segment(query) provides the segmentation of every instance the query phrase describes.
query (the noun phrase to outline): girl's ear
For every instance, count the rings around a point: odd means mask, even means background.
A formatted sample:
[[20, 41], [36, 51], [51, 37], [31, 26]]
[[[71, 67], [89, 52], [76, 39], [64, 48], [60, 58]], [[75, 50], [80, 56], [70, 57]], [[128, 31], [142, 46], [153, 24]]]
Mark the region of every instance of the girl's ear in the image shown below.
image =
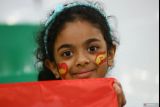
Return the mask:
[[108, 56], [107, 54], [108, 66], [110, 66], [111, 67], [114, 63], [114, 59], [116, 51], [116, 46], [112, 46], [109, 50], [108, 48]]
[[48, 59], [46, 59], [45, 62], [45, 66], [54, 74], [57, 79], [60, 78], [60, 75], [58, 71], [58, 68], [55, 63], [54, 63]]

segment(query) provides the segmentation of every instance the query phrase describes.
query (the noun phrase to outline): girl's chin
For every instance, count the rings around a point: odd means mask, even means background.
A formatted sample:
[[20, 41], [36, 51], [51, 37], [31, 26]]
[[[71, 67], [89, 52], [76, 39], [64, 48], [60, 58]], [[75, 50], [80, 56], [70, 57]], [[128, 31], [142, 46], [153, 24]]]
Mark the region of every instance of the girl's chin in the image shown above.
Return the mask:
[[84, 79], [95, 78], [97, 77], [93, 75], [95, 75], [95, 72], [91, 71], [92, 72], [86, 72], [73, 75], [73, 78], [76, 79]]
[[66, 78], [64, 79], [69, 80], [81, 79], [85, 79], [98, 78], [104, 78], [105, 77], [105, 73], [104, 72], [100, 72], [98, 73], [95, 71], [90, 71], [88, 72], [78, 73], [66, 76]]

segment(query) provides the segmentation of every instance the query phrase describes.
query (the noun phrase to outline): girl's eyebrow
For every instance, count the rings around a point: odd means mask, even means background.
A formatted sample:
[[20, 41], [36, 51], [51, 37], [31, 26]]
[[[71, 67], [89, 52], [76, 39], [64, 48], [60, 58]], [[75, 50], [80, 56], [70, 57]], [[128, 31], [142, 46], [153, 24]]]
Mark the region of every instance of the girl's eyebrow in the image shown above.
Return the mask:
[[70, 44], [64, 44], [60, 46], [57, 50], [58, 51], [63, 48], [70, 48], [74, 47]]
[[93, 42], [99, 42], [100, 40], [96, 38], [91, 38], [90, 40], [89, 38], [86, 42], [85, 40], [85, 44], [89, 44]]
[[[86, 44], [90, 44], [92, 42], [99, 42], [100, 40], [96, 38], [92, 38], [87, 40], [83, 43]], [[74, 46], [70, 44], [64, 44], [60, 46], [57, 50], [58, 51], [63, 48], [73, 48]]]

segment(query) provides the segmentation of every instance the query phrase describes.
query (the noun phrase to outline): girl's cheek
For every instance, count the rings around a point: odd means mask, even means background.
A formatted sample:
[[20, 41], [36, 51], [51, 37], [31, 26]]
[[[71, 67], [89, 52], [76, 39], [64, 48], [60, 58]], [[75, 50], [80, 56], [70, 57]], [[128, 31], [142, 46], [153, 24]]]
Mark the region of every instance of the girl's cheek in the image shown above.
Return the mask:
[[105, 77], [107, 68], [108, 63], [107, 65], [108, 61], [107, 60], [107, 56], [106, 52], [101, 52], [97, 54], [95, 60], [95, 62], [98, 67], [97, 72], [100, 78], [101, 76], [102, 78]]
[[101, 52], [97, 54], [95, 60], [96, 64], [98, 65], [102, 65], [107, 62], [107, 57], [106, 52]]
[[59, 72], [62, 78], [65, 79], [68, 72], [68, 65], [65, 63], [60, 63], [59, 65], [58, 63], [59, 71]]

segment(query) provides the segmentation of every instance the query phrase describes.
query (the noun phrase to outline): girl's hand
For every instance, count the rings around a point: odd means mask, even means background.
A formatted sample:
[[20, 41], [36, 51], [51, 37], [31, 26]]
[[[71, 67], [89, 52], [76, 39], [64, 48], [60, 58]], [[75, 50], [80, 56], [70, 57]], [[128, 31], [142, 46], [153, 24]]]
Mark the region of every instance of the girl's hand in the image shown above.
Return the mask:
[[122, 86], [121, 85], [116, 79], [115, 82], [113, 86], [117, 94], [118, 99], [118, 103], [119, 105], [117, 106], [122, 107], [126, 104], [126, 99], [122, 89]]

